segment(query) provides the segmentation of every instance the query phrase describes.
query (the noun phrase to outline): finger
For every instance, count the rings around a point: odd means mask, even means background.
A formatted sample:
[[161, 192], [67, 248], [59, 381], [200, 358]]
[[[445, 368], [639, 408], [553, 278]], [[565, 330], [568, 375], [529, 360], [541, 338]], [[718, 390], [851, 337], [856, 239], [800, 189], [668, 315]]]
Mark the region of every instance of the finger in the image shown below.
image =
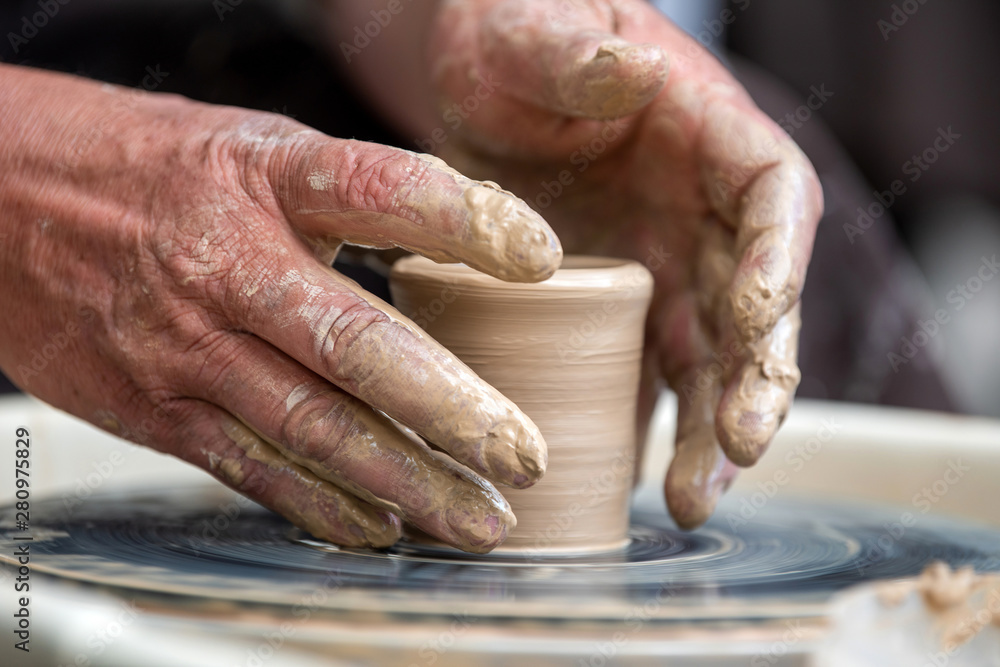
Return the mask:
[[735, 477], [736, 469], [727, 459], [715, 437], [714, 417], [721, 391], [719, 381], [714, 381], [707, 388], [695, 390], [678, 396], [678, 424], [675, 445], [675, 454], [668, 470], [664, 485], [666, 502], [671, 515], [680, 528], [690, 530], [702, 525], [712, 514], [720, 497]]
[[484, 69], [503, 83], [505, 93], [559, 114], [596, 119], [610, 119], [634, 113], [648, 104], [664, 85], [668, 72], [668, 60], [663, 50], [655, 44], [632, 44], [614, 34], [615, 12], [610, 3], [600, 2], [567, 3], [559, 7], [530, 0], [514, 0], [501, 3], [485, 17], [482, 26], [482, 56]]
[[794, 143], [758, 111], [737, 100], [727, 98], [710, 104], [706, 110], [702, 149], [705, 159], [703, 178], [714, 207], [723, 218], [737, 229], [736, 250], [739, 259], [730, 289], [730, 297], [736, 329], [744, 341], [756, 341], [768, 332], [800, 297], [816, 229], [823, 207], [822, 192], [814, 169]]
[[279, 270], [254, 257], [243, 258], [235, 274], [252, 276], [261, 287], [249, 295], [235, 286], [241, 298], [216, 297], [216, 306], [226, 314], [233, 327], [252, 332], [346, 392], [410, 428], [492, 482], [520, 488], [530, 486], [544, 474], [547, 458], [545, 442], [536, 425], [516, 406], [392, 307], [335, 271], [316, 262], [302, 247], [288, 249], [287, 265]]
[[254, 434], [234, 417], [214, 406], [200, 401], [192, 401], [187, 417], [178, 425], [178, 452], [180, 457], [204, 469], [228, 486], [288, 519], [297, 526], [324, 540], [344, 546], [384, 548], [393, 545], [401, 535], [400, 519], [352, 496], [304, 468], [291, 462]]
[[787, 414], [801, 376], [796, 363], [799, 333], [801, 322], [798, 304], [792, 310], [780, 319], [773, 329], [760, 340], [747, 346], [748, 359], [727, 385], [720, 401], [715, 420], [717, 438], [729, 459], [738, 466], [752, 466], [765, 451]]
[[735, 467], [728, 462], [716, 439], [714, 418], [726, 372], [733, 372], [725, 357], [713, 357], [712, 339], [705, 327], [701, 313], [702, 295], [686, 292], [675, 298], [662, 309], [658, 326], [655, 330], [659, 341], [661, 371], [678, 398], [678, 424], [675, 440], [675, 453], [664, 482], [664, 492], [668, 508], [678, 527], [692, 529], [704, 523], [711, 515], [719, 498], [735, 476]]
[[434, 157], [369, 143], [334, 139], [308, 131], [282, 148], [270, 162], [269, 177], [282, 213], [300, 233], [327, 248], [342, 242], [378, 248], [398, 246], [440, 262], [461, 262], [505, 281], [536, 282], [551, 276], [561, 263], [562, 251], [559, 241], [547, 223], [524, 202], [492, 183], [470, 180]]
[[487, 552], [503, 541], [516, 522], [506, 501], [493, 486], [445, 456], [403, 434], [390, 421], [361, 402], [334, 387], [266, 343], [249, 336], [240, 336], [237, 348], [234, 342], [216, 349], [206, 365], [223, 369], [205, 396], [240, 418], [284, 457], [372, 505], [387, 510], [441, 540], [466, 551]]

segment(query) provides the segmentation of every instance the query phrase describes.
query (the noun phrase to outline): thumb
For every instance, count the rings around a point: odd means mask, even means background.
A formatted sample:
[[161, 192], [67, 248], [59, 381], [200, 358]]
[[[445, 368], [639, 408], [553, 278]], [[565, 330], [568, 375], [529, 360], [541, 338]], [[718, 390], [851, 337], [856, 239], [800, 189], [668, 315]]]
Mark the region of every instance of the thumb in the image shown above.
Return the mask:
[[609, 3], [597, 1], [540, 2], [536, 0], [508, 0], [499, 4], [486, 14], [481, 25], [481, 60], [486, 72], [505, 82], [505, 93], [562, 115], [595, 119], [610, 119], [634, 113], [646, 105], [663, 88], [668, 72], [668, 60], [663, 50], [655, 44], [633, 44], [614, 34], [615, 14]]

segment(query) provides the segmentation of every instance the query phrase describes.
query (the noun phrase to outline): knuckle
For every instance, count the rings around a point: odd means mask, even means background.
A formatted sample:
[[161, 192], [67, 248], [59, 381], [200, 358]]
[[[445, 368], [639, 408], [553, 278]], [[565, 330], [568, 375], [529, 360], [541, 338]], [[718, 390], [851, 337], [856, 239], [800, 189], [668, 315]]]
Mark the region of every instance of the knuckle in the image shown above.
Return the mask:
[[221, 479], [235, 490], [251, 498], [259, 498], [268, 487], [274, 475], [267, 465], [251, 459], [240, 445], [232, 442], [223, 452], [217, 461], [212, 463], [210, 472]]
[[409, 155], [399, 153], [370, 150], [357, 150], [350, 146], [347, 150], [347, 159], [342, 161], [343, 168], [348, 171], [343, 181], [346, 185], [344, 195], [348, 208], [362, 210], [387, 210], [393, 208], [399, 194], [398, 187], [401, 182], [410, 178], [415, 168]]
[[193, 288], [210, 288], [225, 281], [233, 266], [233, 245], [239, 242], [238, 229], [221, 223], [220, 214], [225, 214], [225, 208], [209, 204], [195, 207], [177, 218], [157, 227], [151, 242], [151, 253], [157, 264], [156, 271], [161, 271], [169, 283], [184, 292], [193, 292]]
[[279, 245], [273, 222], [282, 218], [271, 183], [272, 169], [288, 162], [284, 158], [286, 152], [300, 150], [309, 143], [298, 138], [306, 133], [303, 126], [276, 115], [253, 112], [227, 114], [225, 127], [193, 133], [178, 150], [179, 173], [160, 188], [150, 206], [153, 223], [148, 243], [152, 256], [178, 286], [197, 289], [200, 285], [222, 285], [224, 289], [233, 270], [271, 254], [262, 249]]
[[246, 334], [235, 334], [218, 330], [208, 332], [190, 342], [177, 357], [180, 365], [178, 370], [182, 376], [186, 378], [187, 390], [198, 395], [213, 397], [220, 397], [244, 390], [240, 385], [243, 380], [239, 373], [233, 372], [251, 343], [251, 337]]
[[299, 153], [310, 150], [314, 142], [303, 140], [306, 136], [311, 139], [318, 133], [278, 114], [252, 112], [251, 116], [235, 127], [209, 138], [203, 151], [209, 161], [215, 163], [215, 171], [221, 175], [223, 185], [232, 191], [244, 194], [266, 210], [277, 211], [273, 184], [280, 181], [281, 170], [300, 163], [295, 158]]
[[327, 470], [338, 471], [345, 452], [349, 450], [357, 438], [361, 425], [358, 419], [358, 411], [363, 406], [353, 398], [335, 395], [328, 390], [319, 390], [307, 396], [293, 405], [281, 421], [281, 439], [302, 457], [317, 462]]
[[330, 322], [324, 329], [324, 335], [319, 347], [320, 358], [329, 379], [343, 386], [355, 387], [376, 369], [378, 359], [385, 356], [382, 347], [389, 338], [382, 335], [387, 327], [391, 326], [391, 319], [383, 312], [374, 308], [361, 297], [351, 295], [341, 308], [330, 313]]
[[255, 213], [237, 205], [227, 206], [207, 205], [189, 211], [171, 224], [159, 228], [151, 249], [155, 264], [146, 272], [150, 285], [158, 283], [176, 296], [182, 297], [203, 308], [213, 308], [238, 319], [250, 312], [254, 295], [266, 287], [279, 283], [273, 277], [279, 275], [287, 258], [287, 252], [280, 240], [270, 239], [262, 225], [253, 225]]

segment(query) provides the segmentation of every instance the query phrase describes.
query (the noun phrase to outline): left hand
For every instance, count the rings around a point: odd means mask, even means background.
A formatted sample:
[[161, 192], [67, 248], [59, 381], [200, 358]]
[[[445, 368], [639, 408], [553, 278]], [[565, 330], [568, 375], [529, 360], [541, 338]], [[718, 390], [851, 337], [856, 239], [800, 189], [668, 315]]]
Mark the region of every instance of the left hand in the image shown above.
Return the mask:
[[796, 363], [800, 296], [823, 203], [819, 181], [811, 164], [790, 138], [756, 107], [746, 92], [713, 56], [642, 0], [475, 0], [442, 3], [431, 40], [431, 67], [452, 127], [459, 123], [460, 135], [449, 138], [440, 154], [455, 167], [473, 177], [495, 180], [532, 204], [557, 231], [567, 252], [628, 256], [645, 263], [654, 273], [656, 289], [649, 317], [638, 430], [643, 437], [655, 400], [657, 379], [662, 376], [680, 397], [675, 455], [664, 485], [669, 509], [679, 525], [689, 529], [705, 522], [739, 467], [753, 465], [767, 447], [788, 410], [800, 377]]

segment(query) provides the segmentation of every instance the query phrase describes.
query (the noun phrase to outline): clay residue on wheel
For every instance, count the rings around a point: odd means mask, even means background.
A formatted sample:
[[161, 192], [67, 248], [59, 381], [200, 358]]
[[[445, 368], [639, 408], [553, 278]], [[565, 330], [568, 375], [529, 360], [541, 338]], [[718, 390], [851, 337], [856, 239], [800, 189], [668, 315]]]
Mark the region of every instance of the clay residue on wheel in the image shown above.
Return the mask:
[[886, 607], [898, 606], [907, 596], [916, 593], [921, 597], [927, 610], [935, 617], [935, 629], [940, 633], [942, 649], [952, 652], [971, 640], [989, 625], [1000, 627], [1000, 574], [979, 575], [970, 566], [953, 570], [944, 562], [936, 561], [929, 564], [918, 578], [891, 582], [880, 585], [879, 598]]

